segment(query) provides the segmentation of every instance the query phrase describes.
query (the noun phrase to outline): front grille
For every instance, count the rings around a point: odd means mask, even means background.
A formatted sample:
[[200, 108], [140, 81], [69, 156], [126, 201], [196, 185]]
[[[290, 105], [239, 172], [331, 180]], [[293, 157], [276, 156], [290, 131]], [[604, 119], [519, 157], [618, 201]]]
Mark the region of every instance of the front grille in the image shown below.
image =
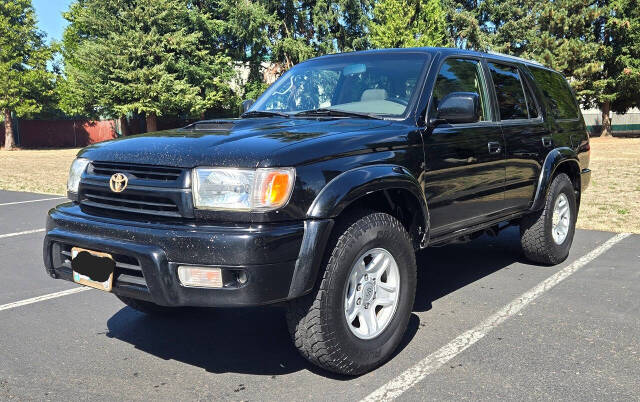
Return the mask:
[[[139, 288], [144, 288], [146, 291], [147, 285], [139, 261], [135, 258], [127, 255], [119, 254], [111, 254], [115, 262], [114, 279], [113, 287], [129, 287], [133, 286]], [[71, 255], [72, 245], [63, 243], [57, 243], [56, 247], [59, 251], [59, 256], [60, 266], [56, 267], [66, 269], [72, 271], [71, 260]]]
[[99, 176], [106, 176], [110, 177], [116, 173], [121, 173], [126, 174], [128, 178], [132, 179], [133, 178], [164, 181], [176, 181], [182, 175], [182, 169], [178, 168], [144, 165], [118, 163], [102, 162], [93, 161], [89, 169], [89, 173]]
[[94, 208], [103, 209], [120, 212], [152, 215], [170, 217], [182, 217], [178, 205], [171, 199], [157, 196], [150, 193], [147, 195], [140, 195], [121, 193], [115, 193], [107, 190], [91, 189], [87, 189], [82, 192], [81, 204]]
[[[93, 161], [83, 175], [80, 183], [78, 200], [83, 211], [94, 215], [147, 220], [152, 217], [159, 219], [190, 219], [194, 216], [190, 186], [190, 170], [174, 167], [109, 162]], [[127, 178], [127, 185], [122, 192], [115, 192], [111, 190], [110, 185], [111, 176], [116, 173], [124, 174]]]

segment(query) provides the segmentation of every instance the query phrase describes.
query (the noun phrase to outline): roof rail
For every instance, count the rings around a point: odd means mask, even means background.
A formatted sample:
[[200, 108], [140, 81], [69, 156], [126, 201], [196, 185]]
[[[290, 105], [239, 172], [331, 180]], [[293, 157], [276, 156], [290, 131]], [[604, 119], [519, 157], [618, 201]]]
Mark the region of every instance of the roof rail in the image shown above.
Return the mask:
[[542, 63], [532, 60], [526, 59], [519, 57], [501, 53], [493, 51], [487, 51], [488, 54], [499, 56], [516, 60], [523, 62], [529, 63], [535, 65], [542, 66], [540, 67], [545, 67]]

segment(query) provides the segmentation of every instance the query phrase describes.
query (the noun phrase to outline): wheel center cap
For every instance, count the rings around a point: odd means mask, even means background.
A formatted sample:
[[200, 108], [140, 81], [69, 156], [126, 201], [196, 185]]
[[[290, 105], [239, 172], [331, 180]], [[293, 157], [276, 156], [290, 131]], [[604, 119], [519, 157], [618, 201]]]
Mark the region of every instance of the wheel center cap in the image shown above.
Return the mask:
[[371, 283], [367, 283], [365, 284], [364, 284], [362, 292], [364, 301], [366, 302], [370, 302], [372, 300], [375, 293], [375, 288], [373, 284]]

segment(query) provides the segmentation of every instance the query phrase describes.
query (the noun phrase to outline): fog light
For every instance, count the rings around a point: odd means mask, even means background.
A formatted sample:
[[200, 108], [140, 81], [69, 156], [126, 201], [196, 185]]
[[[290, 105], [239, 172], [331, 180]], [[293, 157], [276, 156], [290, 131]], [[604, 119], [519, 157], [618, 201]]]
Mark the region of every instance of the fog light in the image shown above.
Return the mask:
[[195, 266], [178, 266], [178, 275], [182, 286], [191, 287], [223, 288], [223, 284], [221, 270], [220, 268], [203, 267]]

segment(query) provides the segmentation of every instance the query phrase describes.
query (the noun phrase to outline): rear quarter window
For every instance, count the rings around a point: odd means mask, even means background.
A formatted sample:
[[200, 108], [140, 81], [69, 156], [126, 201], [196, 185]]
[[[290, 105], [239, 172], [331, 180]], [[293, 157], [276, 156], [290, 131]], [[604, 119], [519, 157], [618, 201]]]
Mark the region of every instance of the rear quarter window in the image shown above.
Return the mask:
[[533, 67], [529, 67], [532, 74], [535, 79], [537, 85], [543, 93], [547, 111], [554, 119], [578, 119], [579, 113], [573, 93], [567, 81], [558, 73], [548, 70], [541, 69]]

